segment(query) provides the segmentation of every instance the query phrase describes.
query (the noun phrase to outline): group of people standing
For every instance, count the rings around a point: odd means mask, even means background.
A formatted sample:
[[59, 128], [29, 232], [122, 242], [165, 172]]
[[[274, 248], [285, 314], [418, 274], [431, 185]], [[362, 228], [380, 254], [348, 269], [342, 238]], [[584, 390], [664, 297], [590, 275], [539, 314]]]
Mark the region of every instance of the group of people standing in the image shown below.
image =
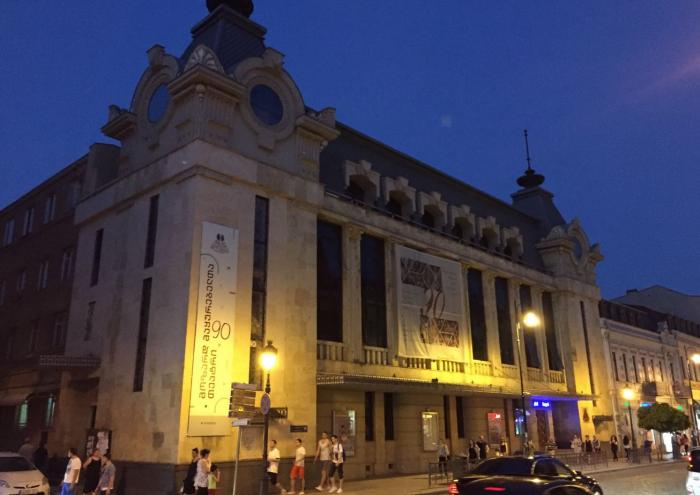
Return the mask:
[[192, 459], [188, 469], [186, 477], [183, 481], [183, 486], [182, 493], [189, 495], [216, 495], [217, 491], [217, 486], [220, 481], [220, 473], [217, 465], [212, 463], [209, 458], [211, 450], [205, 449], [200, 450], [196, 447], [192, 449]]
[[[459, 457], [468, 459], [469, 463], [475, 463], [488, 459], [491, 447], [482, 434], [477, 441], [469, 440], [466, 453], [459, 454]], [[450, 456], [450, 450], [445, 440], [441, 439], [438, 443], [438, 451], [437, 449], [439, 473], [446, 475], [448, 471], [447, 466], [447, 462]], [[502, 437], [495, 455], [502, 456], [508, 454], [508, 445], [505, 438]]]

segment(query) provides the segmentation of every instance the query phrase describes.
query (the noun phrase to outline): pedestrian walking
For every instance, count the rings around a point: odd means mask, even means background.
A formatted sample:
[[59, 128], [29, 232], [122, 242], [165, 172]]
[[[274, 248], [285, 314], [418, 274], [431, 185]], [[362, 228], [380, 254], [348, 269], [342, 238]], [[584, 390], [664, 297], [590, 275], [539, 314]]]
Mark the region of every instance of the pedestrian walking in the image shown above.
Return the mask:
[[305, 485], [305, 463], [306, 451], [301, 438], [296, 438], [295, 460], [290, 475], [290, 490], [287, 494], [291, 495], [295, 494], [296, 479], [299, 479], [300, 488], [299, 495], [304, 495]]
[[600, 454], [601, 452], [601, 443], [599, 439], [594, 435], [593, 434], [592, 441], [593, 453]]
[[[331, 483], [331, 487], [329, 493], [343, 493], [343, 466], [345, 458], [345, 454], [343, 446], [339, 441], [338, 436], [332, 434], [331, 439], [332, 446], [331, 449], [331, 465], [329, 473], [329, 478]], [[338, 488], [336, 488], [335, 477], [336, 473], [338, 478]]]
[[24, 457], [26, 460], [31, 462], [34, 454], [35, 448], [31, 442], [29, 437], [25, 437], [23, 442], [19, 448], [18, 447], [18, 452], [20, 456]]
[[586, 454], [586, 459], [587, 463], [590, 463], [593, 452], [593, 445], [589, 435], [585, 435], [584, 446], [584, 450]]
[[41, 442], [39, 447], [35, 450], [32, 456], [32, 461], [37, 468], [46, 476], [48, 472], [48, 468], [47, 464], [49, 456], [44, 442]]
[[499, 452], [500, 456], [506, 456], [508, 451], [508, 445], [506, 440], [505, 437], [502, 437], [500, 443], [499, 448]]
[[102, 456], [102, 466], [99, 481], [96, 490], [96, 494], [101, 495], [111, 495], [114, 489], [114, 484], [116, 476], [116, 468], [111, 459], [111, 454], [108, 452]]
[[449, 449], [444, 439], [440, 439], [438, 446], [438, 462], [439, 472], [447, 477], [447, 462], [450, 454]]
[[61, 488], [61, 495], [75, 495], [75, 488], [78, 482], [81, 468], [81, 462], [78, 456], [77, 449], [70, 447], [68, 454], [69, 457]]
[[474, 440], [469, 440], [468, 456], [469, 462], [470, 463], [477, 463], [478, 461], [478, 449]]
[[83, 491], [84, 495], [93, 495], [95, 492], [100, 478], [102, 465], [101, 453], [98, 449], [94, 449], [89, 457], [85, 461], [82, 466], [84, 471], [84, 482]]
[[194, 481], [197, 471], [197, 467], [200, 456], [199, 455], [199, 450], [196, 446], [191, 452], [192, 458], [185, 478], [183, 481], [183, 495], [191, 495], [195, 494], [195, 490]]
[[328, 472], [330, 467], [331, 443], [327, 432], [323, 431], [318, 442], [316, 454], [314, 461], [320, 460], [321, 464], [321, 476], [319, 485], [314, 488], [318, 491], [321, 491], [330, 486], [330, 482], [328, 478]]
[[624, 449], [627, 462], [631, 462], [631, 456], [630, 458], [631, 449], [631, 445], [630, 438], [625, 434], [623, 437], [623, 449]]
[[483, 435], [481, 435], [476, 443], [479, 453], [479, 459], [482, 460], [486, 459], [488, 456], [489, 445], [488, 444], [485, 440]]
[[220, 471], [215, 463], [211, 465], [211, 470], [208, 476], [208, 495], [216, 495], [217, 491], [218, 484], [220, 481]]
[[613, 457], [613, 461], [618, 461], [618, 457], [619, 443], [618, 439], [616, 435], [612, 435], [610, 438], [610, 446], [612, 453]]
[[268, 446], [268, 451], [267, 464], [268, 462], [267, 473], [270, 480], [270, 484], [275, 487], [284, 495], [286, 492], [278, 480], [279, 466], [281, 457], [279, 449], [277, 447], [277, 441], [274, 439], [270, 439]]
[[681, 438], [681, 450], [684, 456], [689, 454], [689, 437], [684, 433]]
[[210, 450], [206, 449], [202, 449], [200, 453], [200, 457], [197, 463], [197, 471], [194, 480], [194, 484], [196, 492], [196, 495], [208, 495], [209, 475], [211, 471], [211, 462], [209, 458]]

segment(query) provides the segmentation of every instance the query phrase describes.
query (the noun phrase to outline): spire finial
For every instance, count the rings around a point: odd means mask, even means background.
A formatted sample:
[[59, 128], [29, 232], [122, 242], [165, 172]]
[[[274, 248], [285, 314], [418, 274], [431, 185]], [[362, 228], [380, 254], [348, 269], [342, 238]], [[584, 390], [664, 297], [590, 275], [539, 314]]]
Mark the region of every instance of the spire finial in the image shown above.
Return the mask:
[[526, 154], [527, 170], [532, 170], [531, 164], [531, 160], [529, 148], [528, 133], [527, 129], [524, 129], [524, 140], [525, 142]]
[[517, 179], [517, 184], [526, 189], [537, 187], [541, 185], [545, 180], [544, 176], [535, 172], [531, 165], [531, 159], [529, 147], [528, 132], [525, 128], [523, 132], [524, 137], [526, 152], [527, 169], [523, 175]]
[[206, 0], [207, 7], [209, 12], [213, 12], [215, 9], [221, 5], [225, 5], [231, 8], [246, 17], [250, 17], [252, 13], [254, 8], [252, 0]]

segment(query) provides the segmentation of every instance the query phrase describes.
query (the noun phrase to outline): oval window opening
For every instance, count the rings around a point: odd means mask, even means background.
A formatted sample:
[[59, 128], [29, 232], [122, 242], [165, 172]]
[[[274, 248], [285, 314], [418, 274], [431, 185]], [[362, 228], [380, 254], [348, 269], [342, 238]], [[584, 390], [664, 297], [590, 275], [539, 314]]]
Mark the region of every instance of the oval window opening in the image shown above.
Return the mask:
[[257, 85], [250, 91], [250, 104], [257, 118], [265, 124], [270, 126], [278, 124], [282, 120], [283, 112], [283, 105], [277, 93], [267, 85]]

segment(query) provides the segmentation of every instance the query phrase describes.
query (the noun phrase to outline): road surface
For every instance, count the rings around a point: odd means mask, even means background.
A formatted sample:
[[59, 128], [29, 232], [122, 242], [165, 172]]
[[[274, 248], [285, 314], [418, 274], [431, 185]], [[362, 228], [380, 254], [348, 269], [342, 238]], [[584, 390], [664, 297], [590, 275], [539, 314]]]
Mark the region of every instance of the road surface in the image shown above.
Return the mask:
[[687, 469], [687, 463], [668, 464], [654, 465], [607, 473], [599, 473], [593, 475], [599, 482], [604, 490], [604, 495], [686, 495], [685, 484]]

